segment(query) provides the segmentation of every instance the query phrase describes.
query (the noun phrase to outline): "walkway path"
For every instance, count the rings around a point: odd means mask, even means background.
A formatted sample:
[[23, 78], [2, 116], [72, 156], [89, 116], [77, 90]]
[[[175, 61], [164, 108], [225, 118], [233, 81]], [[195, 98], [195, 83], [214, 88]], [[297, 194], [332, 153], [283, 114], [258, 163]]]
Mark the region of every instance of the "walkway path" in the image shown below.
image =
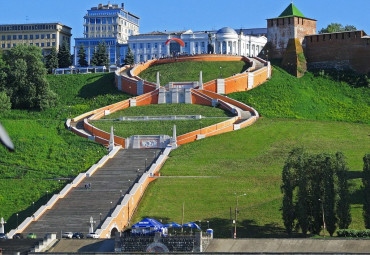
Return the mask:
[[[75, 188], [69, 192], [65, 198], [61, 199], [49, 210], [36, 221], [31, 223], [23, 232], [26, 233], [33, 232], [39, 237], [43, 237], [45, 233], [57, 232], [57, 238], [59, 238], [61, 232], [78, 232], [87, 233], [89, 229], [88, 222], [91, 216], [96, 222], [95, 228], [99, 226], [101, 217], [102, 222], [111, 213], [111, 209], [115, 207], [129, 190], [136, 180], [143, 172], [145, 168], [145, 159], [147, 159], [147, 170], [154, 159], [161, 151], [157, 149], [149, 149], [145, 150], [121, 150], [101, 168], [96, 171], [91, 177], [87, 178]], [[91, 188], [86, 189], [85, 185], [91, 183]]]

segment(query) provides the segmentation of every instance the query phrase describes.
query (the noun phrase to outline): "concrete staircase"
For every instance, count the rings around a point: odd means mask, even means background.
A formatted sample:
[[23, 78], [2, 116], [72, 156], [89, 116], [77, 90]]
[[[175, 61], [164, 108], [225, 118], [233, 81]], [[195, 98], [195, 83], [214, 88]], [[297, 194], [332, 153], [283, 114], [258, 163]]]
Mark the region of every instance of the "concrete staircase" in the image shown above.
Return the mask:
[[[89, 229], [89, 220], [91, 216], [96, 221], [95, 230], [113, 210], [113, 209], [121, 200], [124, 195], [127, 194], [137, 178], [142, 175], [145, 170], [145, 164], [148, 170], [154, 159], [162, 152], [158, 149], [142, 149], [140, 150], [121, 150], [101, 168], [96, 171], [92, 176], [87, 178], [62, 199], [57, 202], [54, 207], [46, 212], [36, 221], [31, 223], [23, 232], [25, 234], [32, 232], [42, 238], [45, 233], [57, 233], [57, 238], [60, 238], [61, 232], [81, 232], [86, 234]], [[91, 188], [84, 188], [87, 184], [91, 184]]]

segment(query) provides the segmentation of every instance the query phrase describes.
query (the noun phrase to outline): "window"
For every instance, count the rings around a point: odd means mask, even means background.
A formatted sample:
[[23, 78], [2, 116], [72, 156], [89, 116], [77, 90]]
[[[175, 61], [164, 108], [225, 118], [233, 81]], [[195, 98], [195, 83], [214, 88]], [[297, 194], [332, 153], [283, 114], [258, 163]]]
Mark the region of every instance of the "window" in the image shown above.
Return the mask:
[[5, 38], [5, 35], [2, 35], [1, 40], [5, 40], [6, 36]]
[[17, 38], [17, 36], [15, 35], [13, 35], [13, 40], [16, 40]]
[[156, 42], [154, 45], [155, 46], [153, 47], [157, 49], [158, 48], [158, 44]]
[[36, 46], [39, 47], [39, 43], [36, 43]]
[[28, 40], [28, 35], [24, 35], [24, 40]]
[[50, 34], [47, 34], [47, 39], [50, 39]]
[[8, 35], [7, 38], [7, 40], [11, 40], [11, 35]]
[[41, 34], [41, 39], [44, 39], [45, 37], [45, 35], [43, 34]]
[[41, 43], [41, 47], [45, 47], [45, 44], [43, 43]]
[[198, 48], [198, 42], [196, 42], [195, 45], [196, 48]]
[[132, 44], [132, 48], [135, 49], [136, 48], [136, 44]]
[[150, 50], [151, 45], [149, 42], [147, 45], [148, 50], [149, 48]]
[[13, 43], [13, 47], [16, 47], [16, 45], [17, 44]]
[[35, 37], [37, 39], [39, 39], [39, 34], [36, 34]]
[[52, 34], [52, 39], [56, 39], [56, 34]]
[[2, 48], [5, 48], [5, 44], [2, 44]]
[[102, 24], [106, 24], [107, 22], [107, 18], [102, 18]]
[[11, 48], [11, 44], [7, 44], [7, 48]]
[[143, 43], [140, 43], [140, 47], [142, 50], [143, 46]]
[[96, 18], [96, 24], [101, 24], [101, 18]]
[[50, 42], [47, 42], [47, 46], [50, 47]]
[[30, 35], [30, 39], [32, 40], [33, 39], [33, 35]]
[[52, 42], [52, 46], [56, 46], [56, 43], [54, 42]]
[[201, 42], [201, 47], [205, 47], [205, 43], [203, 42]]

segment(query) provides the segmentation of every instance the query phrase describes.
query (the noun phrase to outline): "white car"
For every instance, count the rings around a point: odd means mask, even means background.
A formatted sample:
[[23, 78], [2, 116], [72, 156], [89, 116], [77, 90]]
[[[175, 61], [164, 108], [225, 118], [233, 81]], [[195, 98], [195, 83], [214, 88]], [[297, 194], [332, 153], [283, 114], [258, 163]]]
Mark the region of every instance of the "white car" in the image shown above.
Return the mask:
[[71, 239], [73, 237], [73, 233], [71, 232], [65, 232], [62, 234], [62, 238], [66, 238]]
[[99, 235], [93, 232], [92, 233], [88, 233], [86, 236], [86, 238], [90, 238], [97, 239], [99, 238]]

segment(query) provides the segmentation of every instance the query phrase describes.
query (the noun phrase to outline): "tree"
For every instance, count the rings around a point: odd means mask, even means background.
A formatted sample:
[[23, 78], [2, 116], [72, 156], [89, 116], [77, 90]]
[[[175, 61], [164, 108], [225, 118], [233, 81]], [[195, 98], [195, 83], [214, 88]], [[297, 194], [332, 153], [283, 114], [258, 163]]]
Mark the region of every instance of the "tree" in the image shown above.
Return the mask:
[[83, 43], [82, 45], [81, 43], [79, 48], [78, 55], [79, 61], [78, 59], [79, 66], [83, 67], [87, 67], [88, 65], [88, 63], [86, 59], [86, 53], [84, 47]]
[[297, 164], [298, 164], [297, 172], [298, 181], [297, 204], [296, 206], [298, 223], [301, 229], [303, 234], [306, 236], [307, 232], [308, 232], [310, 223], [309, 214], [309, 199], [307, 185], [307, 181], [308, 183], [306, 168], [307, 170], [306, 164], [304, 164], [304, 158], [303, 160], [301, 156], [298, 160]]
[[337, 151], [336, 155], [336, 166], [335, 166], [338, 178], [338, 193], [339, 199], [338, 199], [336, 212], [338, 217], [338, 227], [341, 229], [348, 229], [349, 226], [352, 220], [350, 210], [350, 200], [349, 196], [350, 196], [349, 190], [348, 179], [348, 168], [343, 153]]
[[53, 69], [58, 68], [59, 65], [58, 54], [55, 46], [53, 46], [50, 52], [46, 57], [46, 68], [48, 69], [48, 73], [52, 73]]
[[295, 178], [294, 173], [296, 172], [297, 166], [298, 158], [302, 156], [304, 150], [300, 149], [295, 149], [290, 152], [288, 158], [285, 163], [282, 174], [282, 181], [281, 190], [283, 194], [282, 214], [283, 222], [284, 220], [284, 225], [288, 234], [291, 236], [294, 225], [295, 217], [295, 213], [293, 199], [293, 192], [295, 185], [295, 181], [294, 183]]
[[46, 71], [42, 58], [41, 49], [35, 46], [19, 45], [11, 49], [6, 56], [6, 60], [9, 66], [8, 72], [7, 83], [9, 90], [8, 92], [13, 108], [32, 109], [40, 109], [42, 110], [55, 105], [56, 101], [56, 94], [50, 90], [49, 85], [45, 77]]
[[6, 86], [7, 70], [7, 65], [5, 61], [3, 60], [3, 56], [1, 50], [0, 53], [0, 91], [4, 91], [6, 90]]
[[323, 207], [325, 211], [325, 221], [327, 229], [331, 237], [334, 233], [336, 229], [337, 218], [335, 212], [335, 199], [336, 193], [335, 195], [334, 178], [334, 166], [333, 168], [334, 163], [332, 157], [328, 155], [323, 159], [322, 164], [324, 171], [324, 180], [323, 178], [324, 186]]
[[370, 154], [366, 154], [363, 159], [364, 164], [363, 171], [363, 182], [364, 196], [363, 213], [364, 221], [366, 229], [370, 229]]
[[134, 63], [134, 56], [132, 51], [130, 47], [128, 46], [127, 54], [126, 55], [124, 61], [124, 65], [133, 65]]
[[319, 30], [319, 34], [326, 33], [342, 32], [347, 31], [354, 31], [358, 29], [356, 27], [352, 25], [348, 25], [344, 26], [342, 24], [338, 23], [331, 23], [325, 28], [321, 28], [323, 29]]
[[68, 43], [67, 40], [64, 40], [61, 47], [60, 48], [58, 53], [59, 67], [62, 68], [67, 68], [72, 65], [70, 50], [69, 48], [70, 48]]
[[10, 98], [9, 98], [5, 92], [6, 91], [0, 91], [0, 113], [10, 110], [11, 106]]
[[108, 67], [109, 65], [109, 59], [105, 42], [103, 43], [99, 43], [98, 47], [94, 50], [92, 59], [91, 64], [97, 66], [104, 66]]

